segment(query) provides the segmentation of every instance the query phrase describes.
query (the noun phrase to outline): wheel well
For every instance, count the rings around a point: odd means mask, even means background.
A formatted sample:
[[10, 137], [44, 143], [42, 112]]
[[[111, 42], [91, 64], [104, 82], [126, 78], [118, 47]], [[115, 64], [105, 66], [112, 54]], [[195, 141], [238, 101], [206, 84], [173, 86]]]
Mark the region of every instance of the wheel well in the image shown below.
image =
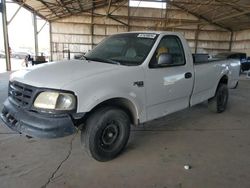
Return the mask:
[[96, 110], [101, 108], [105, 106], [108, 106], [117, 107], [123, 110], [128, 114], [132, 124], [134, 125], [138, 125], [139, 123], [139, 121], [137, 115], [137, 110], [133, 103], [127, 99], [123, 98], [115, 98], [111, 99], [104, 101], [96, 106], [89, 112], [85, 115], [84, 119], [87, 119], [89, 116], [91, 114], [96, 111]]
[[224, 75], [220, 80], [218, 85], [221, 84], [226, 84], [227, 86], [228, 82], [228, 78], [227, 75]]
[[222, 76], [218, 83], [216, 88], [215, 88], [213, 97], [212, 96], [209, 100], [213, 98], [215, 96], [218, 89], [221, 83], [222, 84], [226, 84], [227, 86], [228, 82], [228, 77], [229, 76], [226, 75]]

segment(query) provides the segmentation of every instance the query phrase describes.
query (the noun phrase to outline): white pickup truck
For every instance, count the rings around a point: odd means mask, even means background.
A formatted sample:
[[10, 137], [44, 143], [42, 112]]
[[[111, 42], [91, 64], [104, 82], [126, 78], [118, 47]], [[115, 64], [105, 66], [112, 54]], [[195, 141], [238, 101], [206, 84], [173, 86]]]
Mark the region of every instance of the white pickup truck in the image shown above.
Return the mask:
[[58, 62], [53, 62], [26, 69], [13, 73], [10, 77], [8, 96], [1, 114], [2, 119], [9, 128], [30, 137], [51, 138], [60, 137], [72, 134], [81, 129], [81, 140], [87, 152], [98, 161], [105, 161], [110, 160], [117, 156], [125, 147], [129, 138], [131, 125], [137, 125], [195, 105], [208, 100], [208, 107], [218, 113], [223, 112], [226, 108], [228, 97], [228, 88], [233, 88], [237, 86], [240, 69], [240, 62], [235, 60], [200, 61], [194, 62], [190, 49], [185, 39], [179, 33], [165, 32], [131, 32], [113, 35], [107, 38], [80, 60], [73, 60]]

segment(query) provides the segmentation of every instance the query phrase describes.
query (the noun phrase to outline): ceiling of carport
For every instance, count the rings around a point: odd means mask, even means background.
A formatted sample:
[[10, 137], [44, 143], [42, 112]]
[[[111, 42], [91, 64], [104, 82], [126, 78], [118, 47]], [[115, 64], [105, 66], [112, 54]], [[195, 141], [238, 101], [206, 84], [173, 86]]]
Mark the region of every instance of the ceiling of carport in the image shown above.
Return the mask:
[[121, 1], [125, 1], [123, 0], [13, 0], [13, 2], [15, 2], [34, 12], [39, 16], [49, 21], [51, 21], [65, 17], [81, 13], [81, 12], [85, 12], [90, 11], [93, 9], [107, 5]]
[[162, 0], [164, 1], [171, 5], [175, 6], [196, 16], [200, 18], [202, 23], [203, 19], [204, 20], [210, 23], [220, 26], [229, 30], [237, 30], [250, 29], [250, 1], [248, 0]]
[[[159, 2], [167, 2], [167, 8], [172, 6], [176, 7], [197, 17], [200, 18], [200, 22], [197, 24], [204, 25], [208, 23], [216, 25], [228, 30], [237, 30], [250, 29], [250, 0], [144, 0], [142, 1]], [[49, 0], [13, 0], [19, 4], [20, 4], [32, 11], [36, 12], [39, 16], [47, 20], [51, 21], [72, 15], [78, 14], [82, 12], [87, 12], [93, 9], [114, 3], [121, 2], [127, 2], [127, 0]]]

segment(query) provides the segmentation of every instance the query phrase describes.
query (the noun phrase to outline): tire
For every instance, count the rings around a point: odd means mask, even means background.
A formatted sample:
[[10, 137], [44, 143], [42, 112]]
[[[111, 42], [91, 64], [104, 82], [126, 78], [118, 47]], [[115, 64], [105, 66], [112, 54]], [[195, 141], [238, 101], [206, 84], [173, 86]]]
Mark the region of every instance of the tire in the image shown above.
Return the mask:
[[236, 84], [232, 89], [236, 89], [237, 88], [239, 83], [238, 84], [238, 80]]
[[218, 88], [217, 89], [216, 93], [214, 97], [208, 100], [208, 108], [213, 112], [220, 113], [226, 110], [228, 99], [228, 94], [229, 96], [228, 89], [227, 85], [223, 84], [219, 84]]
[[81, 135], [81, 142], [84, 148], [89, 155], [98, 161], [105, 162], [103, 161], [108, 161], [113, 159], [122, 152], [126, 145], [128, 141], [130, 133], [130, 124], [131, 124], [129, 116], [122, 110], [118, 108], [112, 107], [106, 107], [98, 110], [91, 115], [86, 121], [85, 130], [82, 130]]

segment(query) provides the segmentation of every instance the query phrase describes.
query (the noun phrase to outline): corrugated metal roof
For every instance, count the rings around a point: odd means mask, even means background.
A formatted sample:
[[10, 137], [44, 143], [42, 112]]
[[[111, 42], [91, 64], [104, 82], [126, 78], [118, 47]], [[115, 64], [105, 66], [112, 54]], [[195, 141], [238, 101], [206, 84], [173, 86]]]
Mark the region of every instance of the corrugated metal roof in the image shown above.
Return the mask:
[[236, 30], [249, 29], [250, 27], [250, 1], [248, 0], [166, 0], [166, 2], [192, 14], [211, 23], [215, 24], [230, 30]]
[[115, 3], [124, 0], [12, 0], [15, 2], [21, 5], [22, 3], [25, 8], [26, 8], [34, 12], [39, 16], [49, 21], [51, 21], [65, 17], [78, 14], [82, 12], [85, 12], [90, 11], [93, 9], [107, 5], [110, 3]]
[[[167, 2], [167, 7], [174, 6], [184, 11], [194, 15], [200, 19], [200, 24], [211, 23], [224, 28], [228, 30], [235, 30], [250, 29], [250, 0], [144, 0], [142, 1], [159, 2]], [[72, 15], [78, 14], [82, 12], [87, 12], [93, 9], [100, 7], [120, 1], [125, 1], [123, 0], [49, 0], [13, 0], [20, 4], [24, 4], [24, 6], [32, 11], [36, 12], [41, 17], [51, 21]]]

